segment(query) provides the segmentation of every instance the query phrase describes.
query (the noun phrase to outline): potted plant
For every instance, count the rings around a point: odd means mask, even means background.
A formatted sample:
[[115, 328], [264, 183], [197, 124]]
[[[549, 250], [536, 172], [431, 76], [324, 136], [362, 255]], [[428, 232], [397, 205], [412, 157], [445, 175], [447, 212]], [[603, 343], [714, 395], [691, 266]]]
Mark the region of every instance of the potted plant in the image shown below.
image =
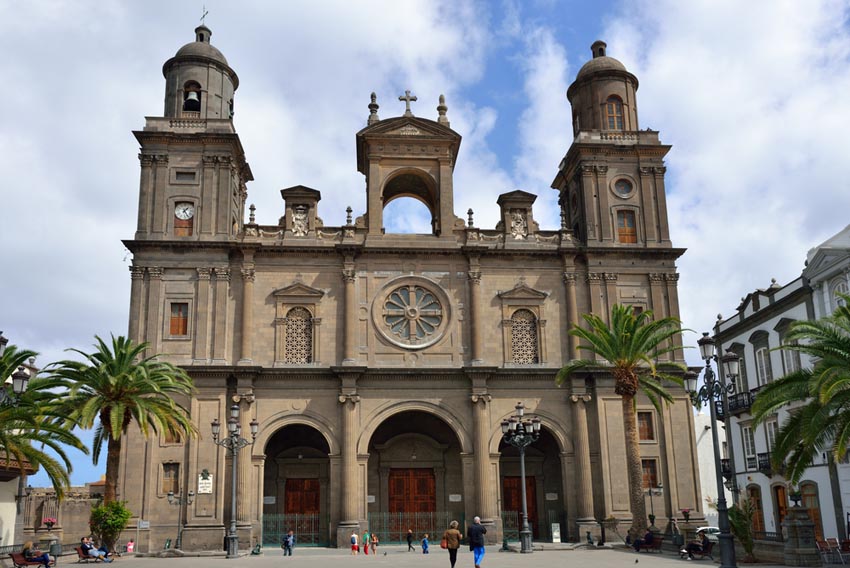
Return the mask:
[[680, 510], [683, 516], [686, 523], [689, 522], [690, 509], [688, 508], [684, 508]]
[[42, 519], [42, 523], [47, 527], [48, 531], [51, 531], [53, 527], [57, 522], [57, 519], [53, 517], [46, 517]]

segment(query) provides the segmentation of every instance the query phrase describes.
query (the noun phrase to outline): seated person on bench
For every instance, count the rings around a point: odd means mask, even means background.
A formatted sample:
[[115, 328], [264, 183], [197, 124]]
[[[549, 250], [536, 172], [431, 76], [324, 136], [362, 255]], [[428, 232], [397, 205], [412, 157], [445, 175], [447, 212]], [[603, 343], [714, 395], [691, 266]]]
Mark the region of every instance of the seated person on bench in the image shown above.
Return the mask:
[[699, 553], [707, 550], [709, 546], [709, 540], [705, 531], [700, 531], [698, 534], [698, 540], [687, 544], [685, 548], [680, 551], [680, 553], [689, 555], [688, 556], [689, 561], [694, 558], [694, 553]]
[[51, 558], [48, 553], [43, 553], [34, 545], [32, 541], [27, 541], [23, 546], [22, 553], [27, 561], [42, 563], [44, 567], [49, 567], [51, 562]]
[[95, 548], [90, 537], [85, 536], [81, 538], [81, 548], [87, 556], [97, 559], [101, 559], [105, 562], [110, 562], [113, 560], [107, 557], [108, 553], [105, 548]]
[[654, 540], [654, 535], [651, 530], [647, 529], [647, 530], [643, 537], [635, 539], [633, 546], [636, 552], [640, 552], [641, 547], [648, 547], [648, 545], [652, 545]]

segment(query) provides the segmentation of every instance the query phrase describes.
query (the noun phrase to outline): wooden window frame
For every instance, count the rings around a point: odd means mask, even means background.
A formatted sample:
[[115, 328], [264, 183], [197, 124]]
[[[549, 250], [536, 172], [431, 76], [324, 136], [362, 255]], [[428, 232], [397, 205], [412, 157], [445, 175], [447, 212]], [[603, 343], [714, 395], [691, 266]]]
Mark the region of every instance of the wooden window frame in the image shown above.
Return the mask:
[[621, 131], [625, 131], [624, 112], [624, 105], [622, 99], [616, 95], [610, 95], [606, 100], [604, 104], [605, 112], [605, 122], [606, 130]]
[[[745, 471], [754, 471], [758, 469], [757, 451], [756, 451], [754, 431], [752, 425], [748, 424], [741, 424], [740, 429], [742, 440], [742, 451], [744, 458]], [[752, 452], [748, 452], [748, 446], [751, 451]]]
[[[160, 495], [167, 495], [169, 491], [173, 491], [175, 495], [180, 493], [180, 484], [181, 466], [180, 462], [165, 462], [161, 464], [160, 472], [161, 478], [159, 483]], [[174, 475], [168, 475], [168, 471], [172, 469], [174, 470]]]
[[[614, 220], [617, 239], [617, 243], [630, 245], [639, 243], [638, 224], [639, 217], [637, 209], [620, 207], [614, 210]], [[633, 227], [630, 232], [626, 227], [620, 227], [620, 220], [623, 219], [625, 226], [625, 220], [629, 215], [633, 223]], [[629, 236], [632, 240], [629, 241]]]
[[[641, 458], [642, 476], [642, 487], [644, 491], [650, 488], [657, 488], [659, 479], [658, 477], [659, 471], [658, 464], [658, 460], [654, 458]], [[646, 467], [651, 465], [651, 467]]]
[[[654, 413], [648, 410], [644, 411], [640, 410], [637, 413], [637, 417], [639, 440], [642, 443], [653, 442], [657, 442]], [[644, 437], [644, 434], [641, 422], [641, 416], [645, 416], [648, 417], [649, 433], [651, 437]]]
[[189, 302], [181, 301], [173, 301], [168, 305], [170, 306], [169, 325], [169, 337], [184, 337], [188, 336], [189, 324]]

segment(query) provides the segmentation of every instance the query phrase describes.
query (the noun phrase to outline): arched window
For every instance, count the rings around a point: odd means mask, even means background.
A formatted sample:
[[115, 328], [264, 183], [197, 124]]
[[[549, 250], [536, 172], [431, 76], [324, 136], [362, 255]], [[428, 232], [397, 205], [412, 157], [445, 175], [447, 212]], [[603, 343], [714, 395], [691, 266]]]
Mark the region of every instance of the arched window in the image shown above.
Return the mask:
[[286, 317], [286, 330], [284, 362], [288, 364], [305, 364], [313, 362], [313, 331], [312, 314], [304, 307], [295, 307], [288, 311]]
[[519, 309], [512, 314], [511, 319], [511, 343], [512, 359], [515, 364], [535, 364], [539, 363], [537, 319], [533, 313], [527, 309]]
[[841, 294], [846, 295], [848, 294], [848, 285], [846, 281], [842, 280], [834, 283], [833, 282], [831, 294], [832, 302], [831, 311], [833, 311], [839, 307], [845, 304], [844, 299], [840, 296]]
[[751, 485], [747, 487], [747, 496], [751, 503], [754, 511], [753, 515], [752, 524], [753, 531], [757, 533], [763, 533], [765, 530], [764, 511], [761, 488], [756, 485]]
[[606, 102], [606, 114], [607, 130], [624, 130], [623, 117], [623, 107], [622, 100], [616, 96], [610, 96]]
[[800, 491], [802, 499], [801, 505], [808, 513], [809, 517], [814, 524], [814, 528], [816, 540], [822, 540], [824, 539], [817, 485], [811, 482], [807, 482], [800, 485]]
[[183, 92], [183, 103], [182, 110], [186, 112], [200, 112], [201, 108], [201, 85], [194, 81], [189, 81], [184, 85]]

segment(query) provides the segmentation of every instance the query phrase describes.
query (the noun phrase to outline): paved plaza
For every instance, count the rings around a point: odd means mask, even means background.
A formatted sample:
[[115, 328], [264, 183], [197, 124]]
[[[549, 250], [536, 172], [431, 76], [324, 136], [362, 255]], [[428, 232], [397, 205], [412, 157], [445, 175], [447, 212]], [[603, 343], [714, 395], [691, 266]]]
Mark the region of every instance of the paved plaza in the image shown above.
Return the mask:
[[[438, 567], [445, 568], [449, 566], [448, 554], [437, 545], [428, 555], [423, 555], [417, 546], [417, 552], [406, 552], [406, 546], [381, 546], [377, 556], [352, 556], [344, 549], [296, 548], [293, 556], [284, 558], [280, 549], [266, 549], [264, 554], [259, 556], [243, 556], [237, 559], [227, 559], [223, 556], [167, 558], [125, 556], [116, 560], [112, 568], [174, 568], [206, 568], [233, 565], [257, 568], [308, 567], [312, 568], [366, 566], [412, 568]], [[660, 554], [635, 553], [623, 548], [595, 550], [588, 549], [541, 551], [530, 555], [508, 552], [499, 552], [498, 547], [488, 547], [481, 568], [502, 568], [513, 567], [550, 568], [570, 566], [585, 568], [631, 568], [637, 563], [655, 567], [702, 568], [712, 568], [717, 565], [709, 560], [699, 561], [686, 561], [669, 552]], [[473, 568], [472, 554], [467, 547], [462, 547], [459, 552], [456, 568]], [[59, 565], [75, 562], [70, 556], [60, 559]], [[760, 564], [759, 568], [771, 568], [770, 565]]]

